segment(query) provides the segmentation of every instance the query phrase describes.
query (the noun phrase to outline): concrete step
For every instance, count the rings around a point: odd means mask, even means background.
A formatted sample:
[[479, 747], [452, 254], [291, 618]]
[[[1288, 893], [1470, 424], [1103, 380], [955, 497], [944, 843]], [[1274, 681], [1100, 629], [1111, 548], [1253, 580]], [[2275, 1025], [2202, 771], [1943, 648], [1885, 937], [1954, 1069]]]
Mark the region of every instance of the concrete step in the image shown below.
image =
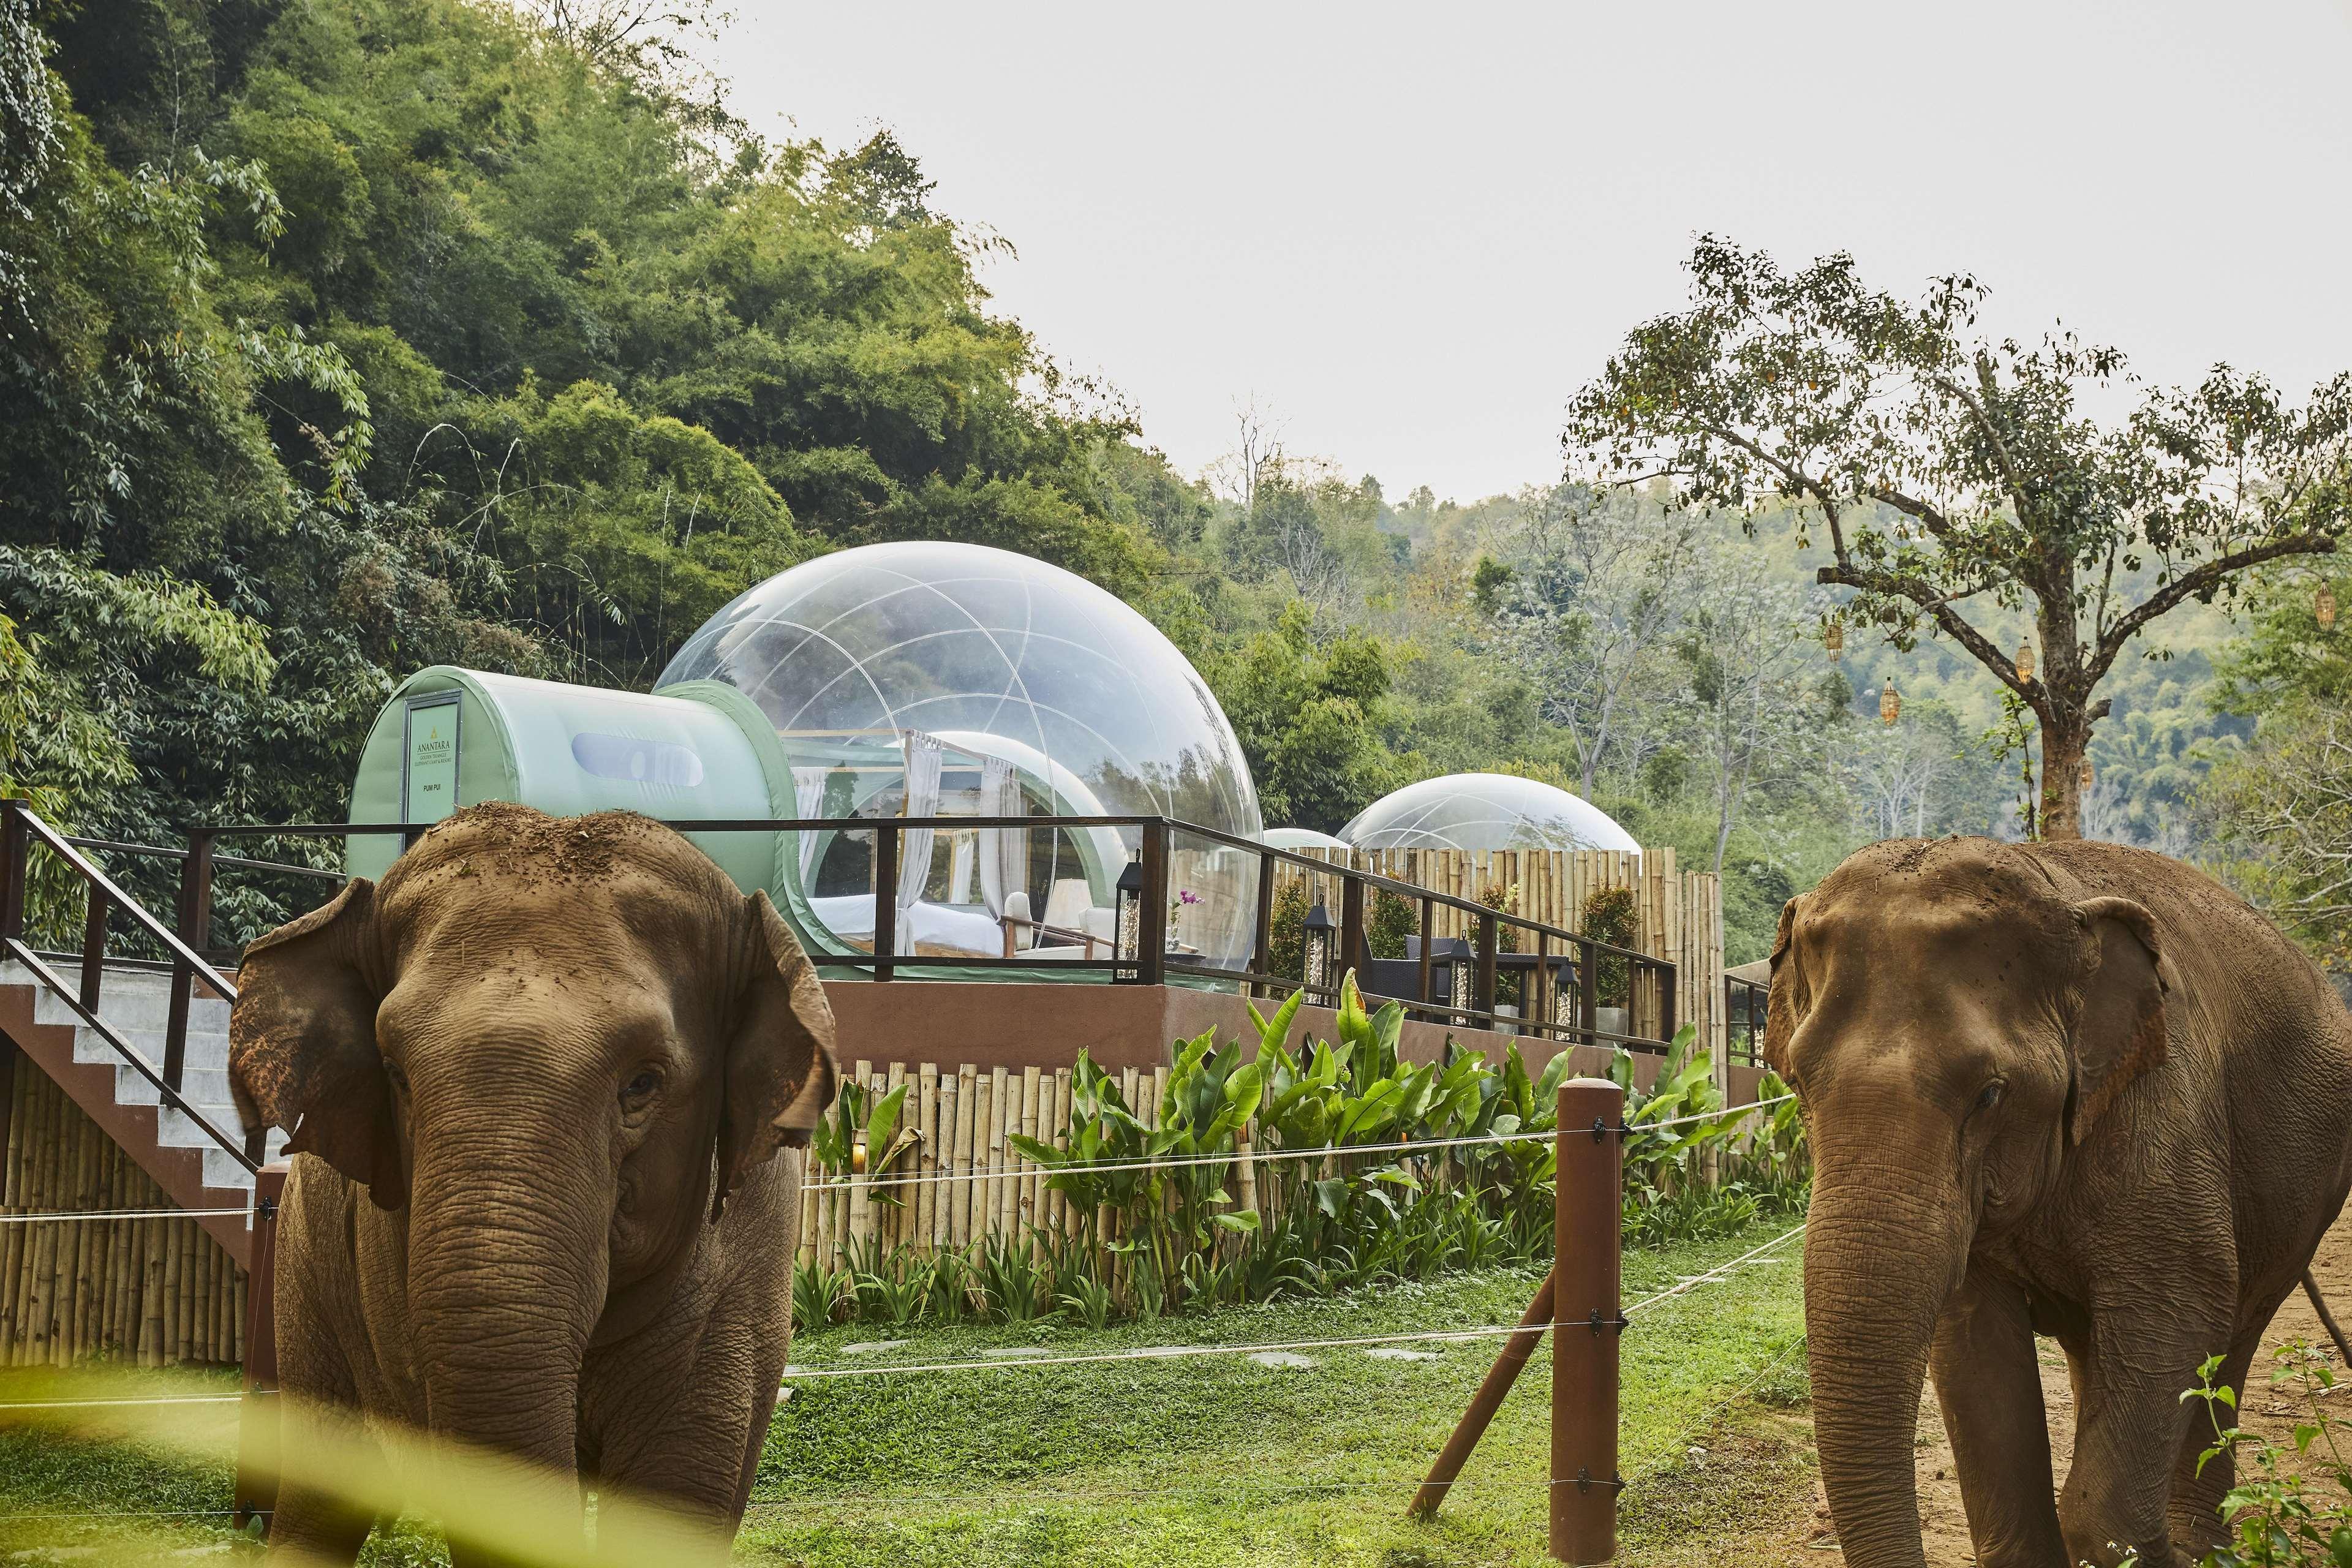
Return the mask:
[[[121, 1032], [163, 1032], [169, 1024], [171, 976], [142, 971], [109, 971], [100, 986], [99, 1014], [110, 1026]], [[204, 991], [200, 984], [192, 982], [189, 1024], [191, 1031], [226, 1034], [230, 1005]], [[35, 1023], [65, 1026], [79, 1024], [79, 1016], [65, 999], [39, 986], [35, 1000]], [[29, 972], [12, 964], [15, 977], [0, 974], [0, 982], [37, 984]], [[78, 976], [60, 969], [59, 975], [71, 984]]]
[[[226, 1069], [189, 1068], [183, 1073], [182, 1092], [188, 1100], [200, 1106], [234, 1105], [234, 1099]], [[114, 1099], [118, 1104], [156, 1105], [162, 1103], [162, 1090], [136, 1069], [128, 1065], [116, 1065]]]
[[[192, 1029], [184, 1046], [184, 1069], [188, 1070], [225, 1071], [227, 1066], [228, 1038], [225, 1033], [199, 1033]], [[75, 1061], [106, 1065], [121, 1063], [121, 1056], [102, 1035], [86, 1026], [77, 1026], [75, 1037]], [[164, 1059], [167, 1036], [162, 1029], [122, 1031], [125, 1042], [160, 1072]]]

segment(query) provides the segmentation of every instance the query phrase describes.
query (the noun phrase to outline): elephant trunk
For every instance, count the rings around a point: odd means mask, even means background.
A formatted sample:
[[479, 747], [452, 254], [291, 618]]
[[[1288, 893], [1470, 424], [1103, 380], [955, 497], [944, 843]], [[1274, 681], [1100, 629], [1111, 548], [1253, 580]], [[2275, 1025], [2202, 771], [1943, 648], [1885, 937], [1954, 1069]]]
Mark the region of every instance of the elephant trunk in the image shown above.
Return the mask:
[[[505, 1138], [498, 1130], [419, 1140], [409, 1226], [408, 1270], [410, 1318], [432, 1435], [463, 1449], [495, 1455], [493, 1478], [478, 1468], [446, 1477], [455, 1497], [481, 1499], [488, 1479], [514, 1523], [543, 1508], [577, 1519], [577, 1405], [582, 1362], [606, 1300], [614, 1176], [610, 1169], [552, 1168], [549, 1145], [538, 1142], [523, 1152], [541, 1163], [526, 1170], [517, 1165], [514, 1129], [577, 1115], [572, 1108], [524, 1109], [509, 1100], [498, 1103]], [[460, 1550], [452, 1555], [460, 1565], [481, 1558]]]
[[1819, 1149], [1804, 1262], [1808, 1346], [1818, 1452], [1828, 1499], [1848, 1568], [1925, 1568], [1917, 1506], [1915, 1443], [1919, 1404], [1937, 1316], [1963, 1276], [1972, 1227], [1949, 1176], [1920, 1178], [1916, 1172], [1950, 1172], [1951, 1164], [1930, 1133], [1906, 1183], [1889, 1167], [1883, 1133], [1866, 1149]]

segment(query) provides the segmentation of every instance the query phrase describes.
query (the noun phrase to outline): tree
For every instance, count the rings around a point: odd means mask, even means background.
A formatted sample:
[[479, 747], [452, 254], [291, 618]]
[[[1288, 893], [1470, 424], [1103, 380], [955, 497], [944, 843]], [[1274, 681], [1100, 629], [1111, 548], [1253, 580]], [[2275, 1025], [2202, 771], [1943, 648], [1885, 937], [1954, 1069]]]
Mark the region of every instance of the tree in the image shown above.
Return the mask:
[[2245, 632], [2220, 656], [2219, 706], [2256, 721], [2251, 739], [2215, 765], [2196, 795], [2198, 824], [2219, 847], [2220, 869], [2252, 900], [2288, 924], [2338, 967], [2352, 968], [2352, 626], [2324, 623], [2318, 610], [2322, 591], [2335, 603], [2352, 603], [2352, 571], [2339, 566], [2326, 575], [2302, 565], [2269, 573], [2254, 591]]
[[1565, 484], [1525, 498], [1516, 544], [1521, 562], [1507, 581], [1487, 574], [1496, 644], [1538, 690], [1543, 717], [1567, 732], [1573, 745], [1582, 795], [1591, 797], [1603, 765], [1622, 750], [1643, 682], [1654, 677], [1682, 606], [1698, 549], [1696, 523], [1688, 514], [1646, 508], [1630, 494]]
[[1798, 756], [1824, 717], [1818, 689], [1805, 680], [1801, 660], [1804, 632], [1814, 617], [1805, 592], [1787, 582], [1758, 584], [1721, 552], [1709, 552], [1693, 575], [1693, 592], [1675, 648], [1689, 674], [1690, 732], [1708, 770], [1716, 823], [1712, 870], [1719, 876], [1733, 828], [1763, 774]]
[[[2048, 837], [2079, 837], [2078, 764], [2108, 706], [2097, 689], [2134, 639], [2179, 605], [2233, 598], [2249, 569], [2284, 557], [2331, 553], [2352, 519], [2352, 376], [2338, 375], [2294, 408], [2265, 380], [2219, 365], [2194, 389], [2147, 389], [2121, 420], [2105, 424], [2082, 409], [2084, 393], [2131, 381], [2120, 353], [2056, 331], [2032, 347], [1975, 331], [1984, 289], [1968, 275], [1942, 278], [1915, 304], [1864, 288], [1849, 256], [1834, 255], [1789, 275], [1765, 256], [1709, 237], [1693, 251], [1691, 308], [1644, 322], [1572, 402], [1563, 444], [1627, 483], [1667, 477], [1688, 502], [1750, 510], [1774, 499], [1799, 503], [1825, 531], [1832, 558], [1818, 580], [1855, 591], [1847, 611], [1907, 649], [1922, 633], [1952, 637], [2000, 681], [2039, 728], [2043, 765], [2038, 828]], [[2041, 655], [2032, 675], [1982, 627], [1982, 609], [2031, 612]]]
[[1334, 832], [1366, 804], [1400, 782], [1381, 740], [1379, 720], [1391, 676], [1379, 644], [1360, 632], [1347, 632], [1318, 647], [1307, 607], [1294, 602], [1280, 614], [1274, 627], [1251, 637], [1235, 653], [1202, 657], [1200, 666], [1232, 722], [1257, 786], [1262, 813], [1268, 823]]

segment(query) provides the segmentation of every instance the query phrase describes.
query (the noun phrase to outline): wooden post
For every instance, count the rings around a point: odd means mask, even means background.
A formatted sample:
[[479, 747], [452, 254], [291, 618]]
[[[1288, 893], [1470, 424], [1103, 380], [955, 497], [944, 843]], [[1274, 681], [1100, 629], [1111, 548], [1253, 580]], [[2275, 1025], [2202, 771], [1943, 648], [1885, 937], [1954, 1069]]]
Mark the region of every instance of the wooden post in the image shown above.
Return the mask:
[[1143, 902], [1139, 913], [1139, 952], [1137, 955], [1136, 981], [1142, 985], [1163, 984], [1170, 889], [1167, 824], [1162, 819], [1146, 823], [1141, 829], [1140, 857]]
[[[213, 868], [214, 837], [208, 831], [198, 829], [191, 831], [189, 853], [182, 867], [176, 933], [188, 948], [200, 953], [208, 941]], [[184, 1052], [194, 978], [194, 969], [186, 960], [174, 956], [164, 1047], [163, 1076], [167, 1087], [176, 1095], [183, 1087]]]
[[1436, 1511], [1552, 1321], [1554, 1307], [1554, 1278], [1548, 1272], [1536, 1297], [1519, 1321], [1519, 1331], [1508, 1338], [1409, 1507], [1409, 1516], [1425, 1518]]
[[235, 1521], [240, 1529], [255, 1517], [262, 1520], [265, 1535], [277, 1497], [278, 1433], [278, 1361], [274, 1320], [277, 1226], [289, 1166], [281, 1161], [264, 1166], [257, 1175], [255, 1194], [253, 1247], [246, 1296], [245, 1348], [239, 1450], [234, 1493]]
[[878, 983], [893, 979], [897, 919], [896, 897], [898, 889], [900, 841], [896, 825], [878, 821], [875, 828], [875, 906], [872, 924], [874, 956], [873, 978]]
[[21, 938], [24, 933], [26, 894], [26, 857], [29, 837], [25, 816], [30, 802], [12, 796], [0, 801], [0, 938]]
[[1474, 1026], [1487, 1029], [1496, 1027], [1495, 1013], [1497, 974], [1498, 921], [1494, 911], [1483, 911], [1476, 918], [1476, 965], [1472, 1005], [1475, 1013], [1484, 1016], [1473, 1018]]
[[[1270, 975], [1272, 972], [1271, 943], [1273, 906], [1275, 891], [1276, 863], [1270, 853], [1262, 851], [1259, 859], [1259, 875], [1256, 891], [1253, 952], [1249, 967], [1258, 973]], [[1244, 994], [1263, 997], [1275, 995], [1275, 987], [1253, 984]]]
[[1622, 1092], [1610, 1080], [1578, 1078], [1560, 1084], [1558, 1101], [1554, 1290], [1555, 1311], [1549, 1548], [1554, 1560], [1575, 1565], [1605, 1564], [1615, 1558], [1617, 1498], [1622, 1484], [1617, 1470], [1619, 1362], [1623, 1321], [1620, 1294]]
[[1366, 922], [1363, 882], [1351, 876], [1341, 877], [1340, 917], [1337, 955], [1334, 964], [1334, 1006], [1338, 1005], [1339, 984], [1349, 972], [1357, 972], [1360, 994], [1370, 975], [1364, 969]]

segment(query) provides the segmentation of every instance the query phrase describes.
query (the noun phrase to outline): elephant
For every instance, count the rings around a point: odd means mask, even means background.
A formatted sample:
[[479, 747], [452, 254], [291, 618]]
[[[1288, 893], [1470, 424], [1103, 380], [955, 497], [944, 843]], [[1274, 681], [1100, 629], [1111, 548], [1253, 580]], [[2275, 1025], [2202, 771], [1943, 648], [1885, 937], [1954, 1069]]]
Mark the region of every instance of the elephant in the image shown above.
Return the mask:
[[[2216, 1380], [2242, 1388], [2266, 1327], [2352, 1190], [2352, 1018], [2312, 961], [2248, 904], [2188, 865], [2137, 848], [2085, 841], [2016, 844], [1958, 837], [1885, 841], [1861, 850], [1782, 910], [1771, 960], [1765, 1057], [1796, 1093], [1815, 1160], [1803, 1275], [1817, 1449], [1830, 1507], [1849, 1568], [1922, 1568], [1914, 1437], [1925, 1374], [1933, 1373], [1979, 1563], [1989, 1568], [2183, 1563], [2220, 1542], [2229, 1465], [2196, 1463], [2212, 1436], [2206, 1407], [2184, 1397], [2209, 1356], [2223, 1358]], [[2071, 1373], [2078, 1430], [2064, 1493], [2055, 1498], [2036, 1335], [2056, 1339]]]
[[[246, 1124], [287, 1128], [290, 1164], [278, 1215], [275, 1324], [288, 1460], [270, 1529], [273, 1560], [352, 1562], [374, 1521], [304, 1458], [401, 1428], [432, 1435], [425, 1452], [488, 1451], [535, 1500], [579, 1517], [583, 1485], [639, 1499], [721, 1548], [740, 1525], [786, 1364], [803, 1148], [835, 1092], [832, 1014], [814, 969], [763, 891], [746, 895], [686, 837], [630, 812], [562, 818], [495, 803], [461, 809], [424, 833], [377, 884], [355, 878], [329, 903], [250, 944], [231, 1018], [230, 1078]], [[483, 1561], [458, 1542], [456, 1562]]]

